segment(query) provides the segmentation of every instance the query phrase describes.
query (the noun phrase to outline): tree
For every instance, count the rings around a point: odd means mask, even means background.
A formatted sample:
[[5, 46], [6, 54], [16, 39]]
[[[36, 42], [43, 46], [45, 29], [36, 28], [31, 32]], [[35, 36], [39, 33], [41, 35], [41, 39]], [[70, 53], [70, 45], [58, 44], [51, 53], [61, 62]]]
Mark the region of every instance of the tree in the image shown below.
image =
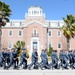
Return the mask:
[[7, 21], [8, 22], [9, 22], [9, 18], [11, 14], [11, 10], [9, 6], [9, 5], [4, 2], [0, 1], [0, 51], [1, 49], [1, 35], [2, 31], [1, 33], [2, 26], [5, 26]]
[[63, 18], [63, 21], [66, 23], [60, 28], [63, 32], [63, 33], [67, 40], [67, 50], [69, 50], [70, 44], [70, 39], [73, 38], [74, 38], [75, 34], [75, 17], [72, 15], [67, 15], [67, 18]]
[[50, 47], [47, 53], [48, 56], [52, 56], [51, 55], [53, 49], [54, 48]]
[[26, 47], [25, 46], [25, 42], [23, 41], [17, 41], [15, 45], [14, 43], [14, 48], [17, 49], [18, 53], [18, 55], [19, 57], [22, 51], [22, 48]]

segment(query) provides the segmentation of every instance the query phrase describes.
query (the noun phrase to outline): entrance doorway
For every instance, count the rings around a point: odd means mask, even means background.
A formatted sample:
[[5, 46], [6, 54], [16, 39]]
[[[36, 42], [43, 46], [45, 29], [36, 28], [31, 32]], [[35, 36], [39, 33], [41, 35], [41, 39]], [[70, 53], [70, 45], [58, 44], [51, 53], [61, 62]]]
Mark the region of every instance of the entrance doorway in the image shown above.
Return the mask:
[[33, 51], [34, 49], [38, 50], [38, 43], [37, 42], [33, 42]]

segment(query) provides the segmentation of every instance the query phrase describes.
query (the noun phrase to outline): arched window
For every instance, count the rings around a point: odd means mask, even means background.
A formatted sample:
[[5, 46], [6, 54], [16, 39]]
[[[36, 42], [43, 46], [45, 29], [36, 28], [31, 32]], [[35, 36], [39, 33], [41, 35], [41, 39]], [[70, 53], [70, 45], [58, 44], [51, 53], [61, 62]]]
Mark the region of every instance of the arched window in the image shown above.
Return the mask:
[[51, 36], [52, 36], [52, 35], [51, 31], [48, 31], [48, 35]]
[[58, 42], [58, 48], [61, 48], [61, 44], [62, 43]]
[[12, 36], [13, 32], [13, 31], [10, 30], [9, 32], [9, 36]]
[[51, 48], [52, 46], [51, 42], [48, 43], [48, 48]]
[[36, 35], [37, 35], [37, 31], [35, 29], [33, 34]]
[[8, 48], [11, 49], [12, 47], [12, 43], [10, 41], [8, 44]]
[[61, 37], [61, 31], [58, 31], [57, 33], [58, 37]]
[[22, 31], [19, 31], [19, 36], [23, 35], [22, 34]]

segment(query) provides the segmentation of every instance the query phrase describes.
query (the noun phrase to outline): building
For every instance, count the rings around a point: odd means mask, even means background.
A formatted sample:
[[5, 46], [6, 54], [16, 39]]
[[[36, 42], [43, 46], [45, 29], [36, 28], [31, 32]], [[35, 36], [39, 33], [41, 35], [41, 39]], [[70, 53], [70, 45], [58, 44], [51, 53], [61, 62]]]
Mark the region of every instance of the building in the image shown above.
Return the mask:
[[[2, 36], [1, 40], [2, 44], [2, 48], [6, 48], [11, 49], [16, 42], [16, 41], [21, 40], [21, 41], [25, 41], [26, 45], [25, 46], [29, 51], [30, 55], [31, 53], [33, 50], [33, 49], [37, 49], [37, 50], [40, 55], [41, 50], [46, 48], [47, 50], [49, 47], [53, 47], [53, 49], [57, 49], [58, 51], [58, 53], [61, 49], [65, 49], [65, 50], [67, 49], [67, 45], [65, 44], [67, 44], [66, 39], [63, 34], [62, 31], [61, 32], [59, 28], [63, 26], [64, 24], [64, 22], [60, 20], [46, 20], [45, 12], [44, 14], [43, 11], [41, 7], [37, 6], [33, 6], [29, 8], [27, 13], [25, 15], [25, 20], [10, 20], [9, 24], [8, 22], [6, 26], [2, 28]], [[73, 39], [71, 39], [70, 42], [70, 49], [74, 49], [75, 47], [74, 48], [75, 42], [75, 38]]]

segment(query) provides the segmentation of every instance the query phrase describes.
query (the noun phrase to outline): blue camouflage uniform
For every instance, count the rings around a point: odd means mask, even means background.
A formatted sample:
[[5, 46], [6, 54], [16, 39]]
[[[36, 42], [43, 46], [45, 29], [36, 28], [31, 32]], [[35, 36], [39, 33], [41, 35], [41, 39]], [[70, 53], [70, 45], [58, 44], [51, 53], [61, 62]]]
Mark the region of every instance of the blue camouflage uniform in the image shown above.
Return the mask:
[[44, 59], [44, 51], [42, 51], [40, 57], [41, 57], [41, 61], [40, 64], [42, 64]]
[[63, 53], [63, 58], [64, 68], [66, 68], [67, 70], [68, 64], [68, 56], [64, 51]]
[[10, 52], [7, 52], [7, 64], [9, 67], [10, 61]]
[[75, 70], [75, 49], [73, 52], [73, 67]]
[[20, 61], [19, 68], [22, 64], [23, 65], [23, 69], [26, 69], [27, 67], [27, 58], [26, 60], [27, 56], [26, 58], [26, 52], [22, 52], [20, 57]]
[[0, 68], [2, 65], [2, 61], [3, 63], [2, 56], [3, 58], [2, 53], [2, 52], [0, 52]]
[[48, 60], [47, 53], [44, 51], [42, 51], [40, 56], [42, 61], [41, 62], [41, 69], [45, 68], [49, 68], [48, 65]]
[[63, 55], [63, 51], [60, 51], [59, 57], [60, 61], [60, 66], [63, 66], [63, 59], [64, 61]]
[[29, 66], [28, 68], [30, 69], [33, 65], [36, 65], [37, 58], [38, 58], [36, 54], [37, 53], [33, 51], [32, 54], [32, 62]]
[[17, 51], [13, 51], [13, 61], [14, 69], [16, 69], [18, 65], [17, 63], [18, 61], [17, 55]]
[[2, 53], [3, 58], [2, 56], [3, 62], [4, 69], [6, 69], [7, 57], [7, 53], [8, 52], [4, 51]]
[[[10, 61], [9, 66], [7, 67], [11, 67], [13, 64], [13, 60], [14, 62], [13, 57], [13, 52], [14, 51], [10, 52], [10, 59], [9, 57]], [[11, 50], [13, 50], [12, 48]]]
[[72, 51], [69, 51], [68, 53], [69, 61], [70, 67], [74, 66], [73, 65], [73, 55]]
[[38, 69], [38, 64], [39, 66], [38, 61], [38, 52], [36, 51], [35, 53], [37, 57], [34, 65], [34, 69]]
[[54, 50], [51, 55], [52, 63], [52, 69], [53, 67], [56, 68], [58, 67], [58, 57], [56, 52]]

